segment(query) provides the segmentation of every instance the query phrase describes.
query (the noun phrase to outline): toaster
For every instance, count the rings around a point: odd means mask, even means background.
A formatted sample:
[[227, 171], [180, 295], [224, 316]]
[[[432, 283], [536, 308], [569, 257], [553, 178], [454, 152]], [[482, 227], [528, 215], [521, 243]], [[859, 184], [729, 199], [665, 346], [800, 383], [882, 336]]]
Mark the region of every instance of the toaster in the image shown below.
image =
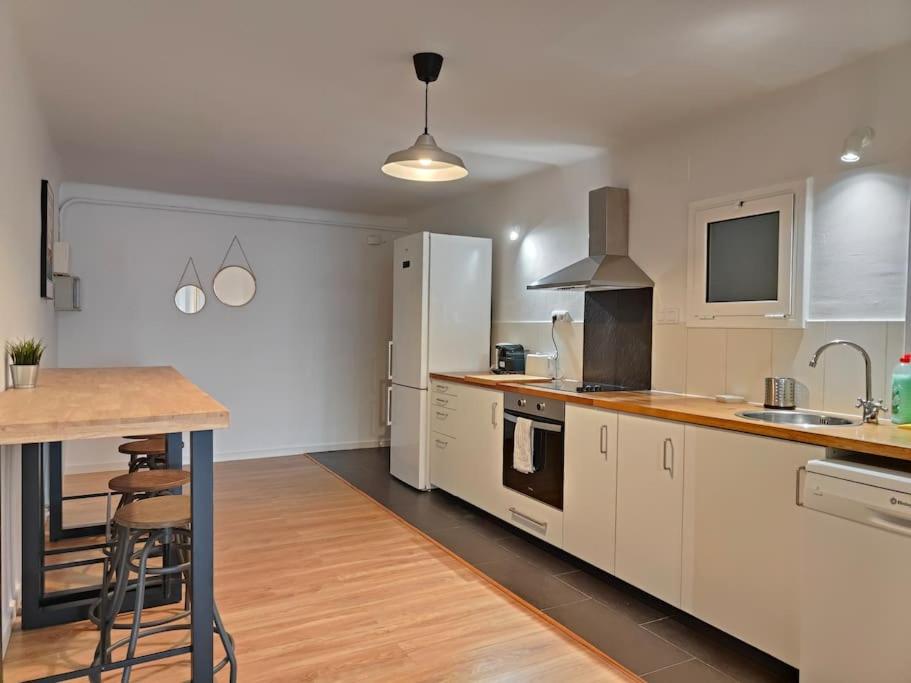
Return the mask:
[[523, 345], [512, 343], [496, 343], [496, 360], [493, 372], [500, 374], [523, 374], [525, 371], [526, 354]]

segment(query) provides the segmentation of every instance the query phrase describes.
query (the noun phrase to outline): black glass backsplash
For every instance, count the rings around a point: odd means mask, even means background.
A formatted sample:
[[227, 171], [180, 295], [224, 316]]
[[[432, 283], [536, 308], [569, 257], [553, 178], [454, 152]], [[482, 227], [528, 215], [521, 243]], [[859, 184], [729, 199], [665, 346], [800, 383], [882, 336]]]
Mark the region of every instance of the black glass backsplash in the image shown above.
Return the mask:
[[653, 288], [589, 292], [585, 293], [583, 356], [583, 381], [617, 385], [632, 390], [651, 389]]

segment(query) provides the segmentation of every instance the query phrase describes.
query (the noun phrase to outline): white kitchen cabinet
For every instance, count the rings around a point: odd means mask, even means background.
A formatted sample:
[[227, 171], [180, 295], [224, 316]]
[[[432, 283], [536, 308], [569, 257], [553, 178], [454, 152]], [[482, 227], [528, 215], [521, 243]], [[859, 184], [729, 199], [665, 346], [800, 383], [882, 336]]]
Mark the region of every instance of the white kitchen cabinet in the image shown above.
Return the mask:
[[555, 546], [562, 547], [563, 541], [563, 511], [511, 489], [500, 485], [498, 499], [498, 508], [491, 508], [492, 512], [506, 521], [528, 533]]
[[616, 518], [617, 450], [618, 415], [608, 411], [568, 404], [565, 417], [563, 540], [564, 550], [608, 572], [614, 572]]
[[453, 437], [433, 430], [430, 435], [429, 451], [430, 455], [430, 477], [432, 485], [456, 495], [456, 490], [460, 488], [456, 478], [458, 473], [456, 461], [459, 457], [457, 440]]
[[463, 416], [461, 412], [454, 409], [439, 407], [431, 405], [429, 410], [431, 430], [443, 434], [452, 436], [461, 432], [459, 422]]
[[460, 388], [460, 404], [461, 420], [460, 449], [465, 453], [461, 461], [458, 479], [463, 491], [463, 499], [485, 510], [494, 510], [498, 503], [502, 476], [503, 407], [503, 392], [482, 388], [465, 386]]
[[799, 470], [811, 459], [825, 457], [825, 448], [734, 432], [687, 425], [686, 430], [686, 482], [685, 486], [682, 608], [701, 619], [795, 666], [799, 664], [800, 582], [800, 535], [803, 509], [797, 505]]
[[[503, 405], [503, 392], [471, 386], [460, 385], [457, 396], [436, 391], [431, 391], [431, 421], [434, 431], [431, 435], [431, 480], [434, 485], [481, 508], [492, 512], [499, 508], [499, 495], [501, 488], [501, 469]], [[449, 399], [445, 406], [440, 401], [445, 398]]]
[[455, 396], [449, 389], [450, 385], [439, 385], [434, 381], [428, 400], [428, 411], [430, 418], [429, 450], [430, 458], [430, 480], [432, 485], [457, 495], [456, 491], [461, 487], [457, 481], [459, 453], [457, 435], [461, 433], [459, 421], [462, 416], [461, 412], [451, 407], [443, 407], [437, 399]]
[[684, 428], [682, 424], [650, 418], [620, 414], [618, 422], [618, 460], [615, 575], [673, 605], [680, 606], [681, 590], [681, 566], [684, 463]]

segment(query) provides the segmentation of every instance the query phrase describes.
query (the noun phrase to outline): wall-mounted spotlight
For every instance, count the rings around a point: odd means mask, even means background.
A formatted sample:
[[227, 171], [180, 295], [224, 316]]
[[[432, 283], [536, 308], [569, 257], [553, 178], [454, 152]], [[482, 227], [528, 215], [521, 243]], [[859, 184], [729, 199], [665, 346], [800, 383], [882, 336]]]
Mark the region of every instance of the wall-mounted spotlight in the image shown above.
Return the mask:
[[855, 163], [860, 160], [863, 154], [863, 150], [870, 145], [874, 137], [874, 130], [870, 127], [860, 127], [852, 131], [850, 135], [846, 138], [843, 150], [840, 158], [842, 162], [849, 163]]
[[516, 241], [520, 237], [520, 233], [519, 229], [514, 227], [510, 230], [508, 234], [510, 241]]

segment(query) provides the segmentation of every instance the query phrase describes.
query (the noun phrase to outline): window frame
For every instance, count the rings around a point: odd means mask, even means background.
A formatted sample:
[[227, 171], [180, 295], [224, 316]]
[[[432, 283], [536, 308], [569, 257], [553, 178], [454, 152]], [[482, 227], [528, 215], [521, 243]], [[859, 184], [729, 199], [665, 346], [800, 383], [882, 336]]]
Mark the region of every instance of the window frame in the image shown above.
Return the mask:
[[[690, 203], [689, 215], [689, 250], [687, 288], [687, 326], [738, 327], [803, 327], [805, 323], [804, 303], [806, 299], [803, 289], [805, 217], [808, 180], [734, 195]], [[710, 223], [772, 213], [779, 213], [778, 251], [778, 297], [773, 300], [753, 301], [707, 302], [708, 258], [708, 227]]]

